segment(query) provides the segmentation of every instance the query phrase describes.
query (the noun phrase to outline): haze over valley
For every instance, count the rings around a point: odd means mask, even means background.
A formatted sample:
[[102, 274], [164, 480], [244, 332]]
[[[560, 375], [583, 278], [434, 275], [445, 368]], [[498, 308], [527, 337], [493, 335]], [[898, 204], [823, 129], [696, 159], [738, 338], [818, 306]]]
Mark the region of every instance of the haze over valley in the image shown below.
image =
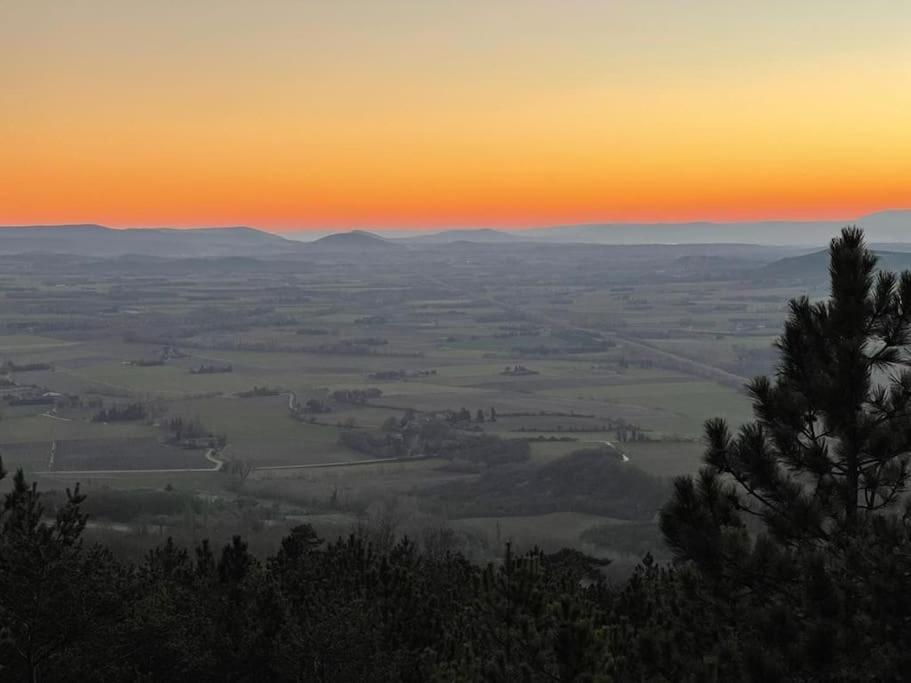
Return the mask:
[[[21, 467], [50, 489], [81, 483], [103, 493], [167, 486], [216, 501], [223, 511], [205, 518], [159, 517], [159, 531], [181, 536], [241, 530], [264, 540], [305, 518], [328, 536], [389, 514], [414, 535], [429, 525], [449, 525], [477, 559], [497, 557], [504, 524], [519, 547], [570, 545], [613, 560], [617, 573], [645, 547], [662, 558], [655, 516], [670, 477], [699, 469], [702, 425], [707, 415], [723, 415], [736, 425], [750, 418], [750, 404], [742, 389], [749, 377], [774, 370], [774, 347], [792, 295], [825, 296], [828, 274], [824, 245], [772, 244], [767, 234], [748, 230], [752, 243], [736, 243], [739, 226], [721, 226], [730, 243], [607, 244], [627, 237], [627, 228], [555, 228], [546, 232], [457, 231], [394, 239], [354, 230], [303, 242], [247, 228], [111, 230], [97, 226], [0, 228], [0, 274], [4, 295], [0, 349], [4, 371], [0, 444], [7, 467]], [[534, 489], [510, 491], [544, 467], [567, 468], [561, 475], [577, 483], [572, 454], [581, 451], [616, 457], [620, 471], [605, 470], [603, 485], [629, 470], [654, 489], [653, 507], [622, 504], [586, 494], [549, 498]], [[132, 535], [151, 521], [139, 510], [102, 521], [130, 531], [114, 535], [140, 552], [149, 537]], [[884, 267], [911, 267], [911, 244], [877, 245]], [[682, 227], [640, 227], [642, 236], [692, 235]], [[253, 505], [242, 521], [222, 517], [241, 498]], [[437, 424], [446, 439], [429, 442], [417, 435]], [[608, 533], [629, 526], [644, 545], [629, 546], [629, 535]], [[871, 233], [887, 241], [896, 235], [878, 228], [873, 216]], [[189, 438], [174, 430], [177, 423], [194, 425]], [[603, 243], [578, 242], [580, 229]]]

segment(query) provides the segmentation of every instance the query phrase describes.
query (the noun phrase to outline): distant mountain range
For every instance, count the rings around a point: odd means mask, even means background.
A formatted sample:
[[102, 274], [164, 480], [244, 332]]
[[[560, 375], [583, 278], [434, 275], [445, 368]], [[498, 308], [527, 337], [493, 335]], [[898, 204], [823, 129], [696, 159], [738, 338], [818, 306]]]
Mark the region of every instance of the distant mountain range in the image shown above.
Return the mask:
[[10, 254], [34, 252], [66, 254], [101, 257], [115, 257], [127, 255], [138, 255], [183, 258], [242, 256], [259, 257], [273, 257], [300, 250], [303, 245], [285, 239], [279, 236], [246, 227], [235, 227], [177, 230], [160, 228], [118, 230], [96, 225], [70, 225], [66, 226], [21, 226], [0, 228], [0, 254]]
[[[462, 242], [495, 244], [522, 242], [556, 242], [624, 245], [641, 244], [683, 244], [728, 243], [799, 246], [823, 246], [845, 225], [857, 225], [864, 228], [870, 242], [906, 244], [911, 243], [911, 210], [893, 210], [837, 221], [773, 221], [717, 223], [713, 222], [665, 223], [614, 223], [559, 226], [509, 231], [503, 231], [486, 228], [448, 230], [432, 233], [408, 231], [382, 230], [376, 236], [407, 244], [423, 245]], [[315, 240], [315, 233], [297, 232], [286, 235], [289, 239], [306, 242]]]
[[854, 224], [865, 229], [868, 241], [906, 243], [911, 242], [911, 209], [881, 212], [843, 221], [776, 221], [721, 223], [703, 222], [652, 224], [606, 224], [556, 227], [527, 230], [513, 233], [526, 239], [607, 244], [688, 243], [740, 243], [806, 246], [826, 244], [843, 226]]
[[0, 254], [39, 252], [104, 257], [131, 255], [188, 258], [220, 258], [238, 256], [253, 258], [303, 257], [324, 254], [376, 252], [394, 253], [398, 250], [433, 248], [458, 244], [508, 245], [569, 243], [611, 245], [682, 244], [743, 244], [824, 247], [844, 224], [855, 224], [865, 229], [869, 243], [886, 244], [897, 253], [911, 243], [911, 209], [876, 213], [847, 221], [645, 224], [615, 224], [581, 225], [512, 231], [485, 229], [463, 229], [424, 234], [385, 232], [381, 235], [363, 231], [340, 232], [314, 238], [313, 233], [297, 233], [281, 236], [246, 227], [233, 227], [177, 230], [158, 228], [117, 230], [97, 225], [31, 226], [0, 227]]

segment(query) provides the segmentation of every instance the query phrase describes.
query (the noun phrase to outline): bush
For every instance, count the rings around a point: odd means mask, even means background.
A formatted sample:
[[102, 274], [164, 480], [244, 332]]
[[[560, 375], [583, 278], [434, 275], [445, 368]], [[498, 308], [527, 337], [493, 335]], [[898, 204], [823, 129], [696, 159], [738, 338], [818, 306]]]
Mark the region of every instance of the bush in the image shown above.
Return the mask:
[[145, 419], [147, 416], [147, 411], [144, 405], [138, 402], [120, 406], [113, 406], [107, 409], [102, 409], [93, 416], [92, 421], [99, 423], [112, 422], [133, 421]]

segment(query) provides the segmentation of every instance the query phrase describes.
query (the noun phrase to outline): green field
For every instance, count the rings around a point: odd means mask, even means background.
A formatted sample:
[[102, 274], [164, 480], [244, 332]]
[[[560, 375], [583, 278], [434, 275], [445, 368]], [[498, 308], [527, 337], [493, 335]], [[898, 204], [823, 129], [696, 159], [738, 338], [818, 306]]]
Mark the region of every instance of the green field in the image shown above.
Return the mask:
[[[671, 248], [667, 255], [633, 254], [633, 260], [606, 249], [595, 255], [573, 251], [530, 254], [526, 264], [504, 252], [482, 251], [466, 260], [447, 256], [438, 261], [310, 262], [296, 270], [272, 270], [267, 261], [238, 272], [215, 261], [198, 272], [173, 265], [167, 278], [154, 271], [112, 270], [95, 273], [95, 264], [63, 263], [53, 275], [17, 274], [14, 287], [0, 290], [0, 362], [7, 363], [0, 392], [0, 447], [7, 468], [22, 466], [56, 487], [75, 483], [124, 489], [169, 486], [213, 495], [288, 502], [314, 515], [336, 515], [362, 523], [372, 506], [413, 500], [413, 532], [432, 508], [432, 524], [450, 524], [486, 547], [496, 536], [582, 546], [581, 533], [611, 521], [569, 509], [551, 515], [453, 520], [426, 493], [445, 483], [479, 481], [494, 465], [407, 448], [404, 433], [383, 431], [412, 415], [419, 420], [450, 420], [463, 410], [471, 417], [450, 435], [469, 440], [482, 436], [529, 441], [527, 467], [545, 468], [577, 450], [615, 446], [627, 459], [627, 466], [662, 479], [698, 471], [702, 455], [702, 425], [708, 417], [724, 417], [734, 428], [750, 418], [751, 406], [741, 388], [747, 377], [772, 369], [771, 343], [785, 313], [785, 300], [801, 290], [743, 279], [700, 281], [698, 272], [682, 270]], [[190, 471], [216, 468], [206, 457], [207, 442], [181, 445], [169, 430], [177, 417], [219, 440], [217, 455], [225, 471]], [[144, 416], [126, 421], [96, 421], [98, 411], [121, 408], [141, 403]], [[375, 459], [388, 451], [432, 458], [312, 469], [306, 468]], [[369, 388], [374, 390], [368, 400], [343, 398]], [[242, 398], [256, 387], [270, 395]]]

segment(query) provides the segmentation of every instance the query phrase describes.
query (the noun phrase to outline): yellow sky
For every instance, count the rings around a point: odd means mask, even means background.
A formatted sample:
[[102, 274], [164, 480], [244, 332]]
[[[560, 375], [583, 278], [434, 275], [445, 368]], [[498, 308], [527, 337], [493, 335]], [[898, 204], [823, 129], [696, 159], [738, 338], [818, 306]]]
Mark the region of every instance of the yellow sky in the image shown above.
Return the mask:
[[514, 226], [579, 222], [802, 217], [850, 218], [870, 211], [911, 205], [911, 3], [822, 1], [556, 2], [329, 1], [82, 1], [0, 0], [0, 224], [94, 222], [117, 226], [246, 224], [272, 229], [361, 227]]

